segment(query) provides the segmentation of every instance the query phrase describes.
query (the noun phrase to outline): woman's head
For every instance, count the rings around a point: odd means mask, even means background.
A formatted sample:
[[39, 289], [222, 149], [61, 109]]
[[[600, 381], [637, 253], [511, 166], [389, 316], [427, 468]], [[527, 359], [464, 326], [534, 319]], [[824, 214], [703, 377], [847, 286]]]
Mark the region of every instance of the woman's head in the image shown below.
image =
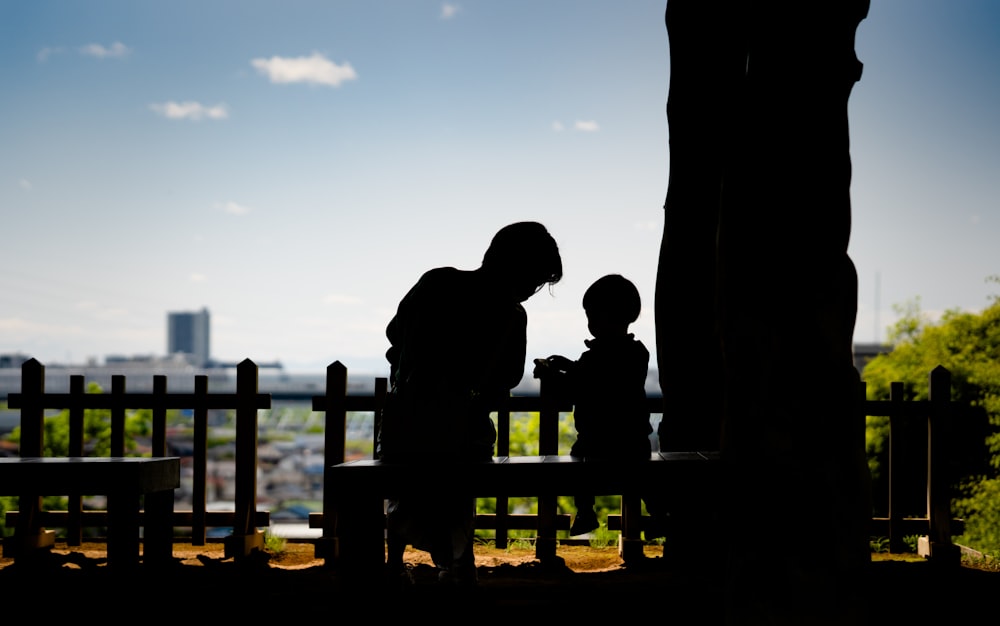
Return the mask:
[[485, 270], [498, 275], [511, 282], [518, 300], [522, 302], [535, 293], [544, 285], [557, 283], [562, 278], [562, 264], [557, 244], [542, 224], [535, 222], [517, 222], [504, 227], [497, 232], [484, 256], [482, 266]]

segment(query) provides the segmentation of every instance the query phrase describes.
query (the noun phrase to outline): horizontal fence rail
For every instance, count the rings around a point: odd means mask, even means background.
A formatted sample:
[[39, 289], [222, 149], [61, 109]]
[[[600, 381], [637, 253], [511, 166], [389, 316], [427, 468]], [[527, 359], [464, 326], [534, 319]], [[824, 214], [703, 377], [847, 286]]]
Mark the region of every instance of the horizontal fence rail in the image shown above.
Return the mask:
[[[110, 393], [86, 393], [83, 375], [71, 375], [69, 393], [46, 393], [44, 366], [34, 358], [22, 364], [21, 392], [8, 395], [8, 406], [21, 410], [21, 435], [19, 453], [20, 457], [42, 457], [44, 448], [44, 420], [46, 410], [67, 410], [69, 414], [68, 457], [84, 457], [84, 411], [97, 409], [110, 411], [110, 457], [126, 457], [125, 424], [127, 410], [150, 409], [152, 414], [151, 457], [166, 457], [166, 411], [174, 409], [192, 410], [194, 419], [193, 484], [192, 510], [174, 512], [171, 526], [191, 526], [193, 545], [205, 545], [207, 525], [222, 522], [233, 528], [233, 533], [225, 539], [229, 556], [246, 556], [251, 550], [264, 546], [257, 526], [267, 525], [267, 517], [256, 510], [257, 432], [257, 410], [271, 407], [270, 395], [258, 393], [258, 367], [248, 358], [237, 366], [236, 393], [209, 393], [207, 376], [195, 376], [194, 393], [169, 393], [165, 374], [153, 376], [153, 393], [127, 393], [125, 375], [113, 375]], [[235, 507], [233, 512], [206, 512], [207, 458], [207, 412], [215, 409], [234, 410], [236, 415], [236, 446]], [[103, 524], [106, 512], [82, 510], [82, 496], [87, 494], [35, 494], [21, 498], [20, 511], [8, 516], [13, 520], [25, 517], [49, 524], [65, 525], [67, 545], [81, 545], [82, 527]], [[40, 511], [41, 495], [69, 495], [67, 511], [63, 513]]]
[[[71, 376], [69, 393], [47, 393], [44, 389], [44, 367], [33, 358], [22, 365], [21, 393], [9, 394], [8, 405], [21, 411], [21, 457], [42, 456], [45, 410], [69, 410], [69, 456], [84, 456], [83, 426], [85, 409], [101, 409], [111, 412], [111, 456], [125, 456], [125, 411], [144, 408], [152, 411], [152, 456], [166, 456], [166, 410], [189, 409], [194, 415], [193, 484], [192, 511], [173, 511], [172, 525], [191, 528], [193, 544], [204, 545], [207, 526], [230, 525], [234, 533], [227, 538], [227, 552], [242, 557], [262, 545], [260, 527], [268, 525], [268, 514], [257, 510], [257, 411], [271, 407], [271, 395], [258, 392], [258, 368], [249, 358], [238, 365], [236, 393], [209, 393], [207, 376], [195, 376], [194, 392], [170, 393], [165, 375], [155, 375], [153, 392], [128, 393], [125, 375], [114, 375], [110, 393], [86, 394], [82, 375]], [[949, 549], [952, 533], [962, 522], [951, 517], [949, 484], [953, 478], [943, 470], [949, 424], [964, 410], [951, 401], [951, 376], [942, 366], [930, 373], [930, 395], [927, 401], [904, 400], [902, 383], [894, 383], [889, 400], [864, 400], [864, 384], [860, 389], [855, 418], [862, 438], [865, 416], [888, 416], [891, 433], [907, 422], [927, 425], [925, 448], [917, 452], [927, 456], [926, 474], [915, 477], [900, 464], [902, 441], [890, 440], [889, 469], [890, 483], [888, 516], [872, 518], [872, 529], [889, 537], [891, 551], [902, 551], [905, 534], [926, 534], [932, 546]], [[312, 410], [325, 414], [324, 446], [326, 467], [345, 462], [347, 413], [371, 412], [374, 420], [373, 439], [377, 439], [388, 390], [386, 378], [376, 378], [373, 394], [348, 395], [346, 367], [338, 361], [327, 366], [324, 393], [312, 396]], [[236, 411], [236, 504], [233, 512], [206, 511], [207, 411], [219, 409]], [[509, 456], [512, 414], [539, 413], [538, 455], [558, 455], [559, 416], [572, 411], [573, 406], [546, 393], [544, 385], [538, 396], [510, 396], [495, 407], [498, 435], [495, 456]], [[81, 494], [32, 494], [11, 519], [28, 514], [47, 525], [66, 527], [68, 545], [80, 545], [83, 527], [106, 524], [106, 511], [83, 511]], [[498, 548], [507, 545], [507, 530], [536, 528], [535, 516], [509, 514], [507, 495], [497, 494], [496, 515], [478, 515], [477, 526], [495, 529]], [[902, 482], [922, 481], [926, 488], [926, 514], [904, 516], [892, 501]], [[322, 528], [322, 536], [316, 540], [318, 555], [324, 543], [335, 539], [335, 519], [320, 512], [310, 515], [310, 526]], [[70, 495], [66, 512], [40, 512], [40, 495]], [[322, 498], [324, 511], [333, 511], [336, 486], [325, 481]], [[651, 413], [662, 413], [662, 399], [653, 396], [647, 399]], [[558, 522], [560, 529], [568, 525], [568, 516]]]

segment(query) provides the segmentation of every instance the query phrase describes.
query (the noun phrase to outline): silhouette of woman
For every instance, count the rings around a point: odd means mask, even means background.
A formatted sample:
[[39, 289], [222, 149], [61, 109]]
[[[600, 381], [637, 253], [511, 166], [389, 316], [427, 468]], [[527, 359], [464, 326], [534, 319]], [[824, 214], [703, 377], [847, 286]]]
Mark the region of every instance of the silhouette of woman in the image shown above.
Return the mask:
[[391, 390], [379, 435], [378, 454], [381, 461], [396, 463], [431, 463], [441, 459], [453, 469], [446, 479], [388, 503], [387, 518], [390, 575], [405, 574], [403, 555], [406, 544], [430, 552], [443, 582], [474, 583], [476, 578], [472, 547], [476, 503], [461, 479], [461, 463], [490, 462], [497, 433], [489, 416], [489, 406], [510, 393], [523, 376], [526, 351], [526, 313], [521, 304], [547, 284], [554, 284], [562, 278], [562, 265], [557, 244], [541, 223], [521, 222], [507, 225], [495, 235], [479, 268], [469, 271], [444, 266], [427, 271], [403, 298], [385, 333], [391, 345], [386, 355], [390, 365]]

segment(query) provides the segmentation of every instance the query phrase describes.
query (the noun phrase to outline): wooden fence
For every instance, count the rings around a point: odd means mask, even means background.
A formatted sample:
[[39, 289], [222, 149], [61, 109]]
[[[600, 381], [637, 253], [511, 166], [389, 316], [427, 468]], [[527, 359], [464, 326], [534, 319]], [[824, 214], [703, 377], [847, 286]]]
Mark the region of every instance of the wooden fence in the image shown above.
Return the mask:
[[[949, 464], [944, 456], [954, 420], [969, 417], [968, 407], [951, 401], [951, 374], [946, 368], [939, 366], [930, 373], [930, 393], [927, 401], [905, 400], [903, 383], [892, 383], [890, 400], [866, 400], [866, 384], [859, 386], [858, 411], [851, 419], [856, 420], [859, 445], [864, 445], [866, 416], [887, 416], [890, 420], [890, 439], [887, 471], [890, 477], [887, 508], [889, 513], [884, 517], [872, 517], [872, 535], [889, 538], [889, 551], [899, 553], [907, 551], [904, 539], [908, 534], [928, 537], [928, 556], [949, 560], [956, 558], [958, 553], [951, 540], [952, 533], [959, 534], [963, 520], [953, 518], [951, 511], [951, 484], [957, 478], [946, 471]], [[335, 362], [326, 369], [326, 395], [313, 397], [313, 410], [326, 412], [325, 450], [327, 467], [344, 461], [344, 437], [347, 411], [373, 412], [376, 438], [387, 393], [387, 380], [382, 378], [377, 379], [373, 396], [346, 396], [347, 370], [341, 363]], [[539, 396], [512, 396], [496, 408], [498, 437], [496, 456], [509, 456], [511, 415], [515, 413], [540, 413], [539, 455], [558, 455], [559, 413], [572, 410], [546, 393], [544, 385]], [[508, 505], [506, 496], [497, 495], [495, 516], [477, 515], [477, 527], [496, 529], [496, 546], [506, 547], [508, 529], [537, 528], [532, 516], [514, 516], [507, 513]], [[922, 485], [926, 495], [926, 506], [922, 515], [904, 515], [901, 507], [893, 506], [893, 497], [904, 486]], [[324, 542], [333, 542], [336, 521], [314, 512], [309, 525], [323, 529], [323, 535], [317, 542], [317, 556], [325, 554]], [[916, 440], [917, 449], [905, 449], [906, 442], [892, 438], [892, 429], [900, 430], [904, 423], [912, 427], [926, 429], [926, 437]], [[662, 413], [662, 399], [648, 398], [650, 413]], [[324, 510], [332, 510], [333, 490], [324, 488]], [[914, 465], [908, 462], [917, 455], [926, 455], [926, 463]]]
[[[242, 557], [263, 546], [263, 536], [257, 527], [269, 525], [267, 513], [256, 511], [257, 445], [257, 410], [270, 408], [270, 395], [258, 393], [258, 367], [248, 359], [238, 365], [236, 393], [209, 393], [207, 375], [195, 376], [194, 393], [169, 393], [167, 387], [167, 376], [154, 375], [152, 393], [127, 393], [125, 375], [113, 375], [110, 393], [87, 393], [83, 375], [71, 375], [69, 393], [50, 393], [45, 391], [44, 365], [32, 358], [22, 365], [21, 393], [9, 394], [8, 405], [21, 411], [21, 437], [19, 451], [20, 457], [41, 457], [44, 449], [44, 415], [46, 410], [69, 410], [68, 457], [84, 457], [84, 411], [90, 409], [110, 411], [110, 457], [126, 456], [125, 433], [126, 412], [130, 409], [150, 409], [152, 413], [151, 456], [166, 457], [166, 411], [173, 409], [190, 409], [194, 415], [193, 498], [192, 511], [174, 511], [172, 527], [191, 527], [191, 540], [194, 545], [205, 545], [207, 526], [233, 527], [233, 533], [225, 539], [226, 556]], [[207, 459], [207, 413], [214, 409], [234, 410], [236, 415], [236, 450], [235, 503], [233, 511], [206, 511]], [[69, 494], [36, 494], [40, 497], [21, 498], [21, 511], [8, 513], [8, 521], [15, 521], [18, 515], [39, 516], [44, 526], [65, 527], [67, 545], [81, 545], [83, 528], [105, 526], [107, 511], [83, 510], [82, 493]], [[39, 512], [41, 495], [68, 495], [67, 511]]]
[[[207, 376], [196, 376], [194, 393], [168, 393], [166, 376], [155, 376], [153, 393], [127, 393], [125, 375], [113, 376], [111, 393], [87, 394], [82, 376], [72, 376], [69, 393], [47, 393], [44, 389], [44, 367], [33, 358], [22, 365], [22, 391], [9, 397], [9, 407], [21, 409], [21, 456], [41, 456], [45, 410], [68, 409], [70, 416], [70, 456], [83, 456], [83, 410], [102, 409], [111, 411], [111, 456], [124, 456], [125, 410], [150, 408], [153, 412], [152, 456], [166, 455], [166, 410], [191, 408], [194, 412], [193, 502], [191, 511], [174, 511], [173, 526], [192, 528], [192, 543], [203, 546], [207, 526], [226, 526], [235, 529], [225, 542], [228, 555], [241, 557], [262, 546], [261, 528], [269, 525], [268, 513], [257, 511], [257, 410], [270, 408], [271, 395], [258, 392], [258, 368], [249, 358], [238, 365], [236, 393], [208, 393]], [[904, 401], [902, 383], [893, 383], [891, 399], [882, 401], [864, 400], [864, 386], [859, 390], [858, 433], [863, 438], [865, 415], [890, 417], [890, 428], [896, 428], [904, 420], [927, 424], [926, 476], [911, 476], [898, 462], [902, 455], [892, 446], [889, 454], [890, 500], [888, 516], [873, 518], [873, 534], [889, 538], [891, 551], [902, 551], [905, 534], [925, 535], [940, 554], [952, 554], [951, 534], [959, 520], [953, 520], [950, 508], [952, 477], [939, 470], [947, 465], [942, 457], [948, 424], [959, 410], [950, 398], [950, 373], [940, 366], [930, 373], [930, 399], [926, 401]], [[373, 414], [377, 434], [387, 393], [387, 380], [378, 378], [372, 395], [347, 395], [347, 369], [338, 361], [327, 366], [325, 394], [312, 397], [312, 410], [325, 413], [325, 461], [328, 467], [344, 461], [348, 412], [369, 412]], [[214, 408], [236, 411], [235, 511], [206, 511], [207, 411]], [[539, 455], [558, 455], [559, 413], [571, 411], [571, 406], [562, 406], [544, 390], [537, 396], [512, 396], [496, 408], [498, 429], [497, 456], [509, 455], [511, 414], [538, 413], [540, 418]], [[79, 545], [82, 526], [100, 526], [107, 512], [82, 510], [81, 494], [70, 494], [68, 511], [43, 513], [45, 525], [67, 528], [67, 544]], [[478, 526], [496, 529], [496, 546], [505, 547], [510, 528], [531, 528], [535, 521], [508, 514], [507, 497], [498, 493], [495, 516], [478, 516]], [[924, 480], [927, 504], [925, 515], [904, 517], [892, 504], [892, 495], [902, 481]], [[334, 521], [314, 512], [309, 525], [324, 529], [316, 544], [317, 556], [323, 556], [324, 545], [334, 540]], [[324, 488], [324, 509], [332, 510], [333, 489]], [[651, 413], [661, 412], [660, 398], [649, 398]]]

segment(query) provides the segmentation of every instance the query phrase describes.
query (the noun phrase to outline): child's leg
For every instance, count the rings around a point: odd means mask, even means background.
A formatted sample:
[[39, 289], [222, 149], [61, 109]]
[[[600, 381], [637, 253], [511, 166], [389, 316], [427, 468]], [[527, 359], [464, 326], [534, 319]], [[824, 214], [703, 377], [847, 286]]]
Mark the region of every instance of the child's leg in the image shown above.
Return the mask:
[[662, 498], [648, 494], [642, 498], [650, 518], [644, 534], [647, 540], [666, 536], [669, 519], [663, 505]]
[[389, 570], [394, 571], [402, 569], [404, 565], [403, 557], [407, 543], [405, 536], [400, 528], [400, 524], [398, 510], [399, 502], [390, 500], [387, 507], [386, 524], [387, 560], [386, 564]]
[[570, 532], [571, 536], [581, 535], [597, 529], [600, 526], [594, 510], [595, 496], [589, 495], [578, 495], [574, 497], [574, 501], [577, 511]]

